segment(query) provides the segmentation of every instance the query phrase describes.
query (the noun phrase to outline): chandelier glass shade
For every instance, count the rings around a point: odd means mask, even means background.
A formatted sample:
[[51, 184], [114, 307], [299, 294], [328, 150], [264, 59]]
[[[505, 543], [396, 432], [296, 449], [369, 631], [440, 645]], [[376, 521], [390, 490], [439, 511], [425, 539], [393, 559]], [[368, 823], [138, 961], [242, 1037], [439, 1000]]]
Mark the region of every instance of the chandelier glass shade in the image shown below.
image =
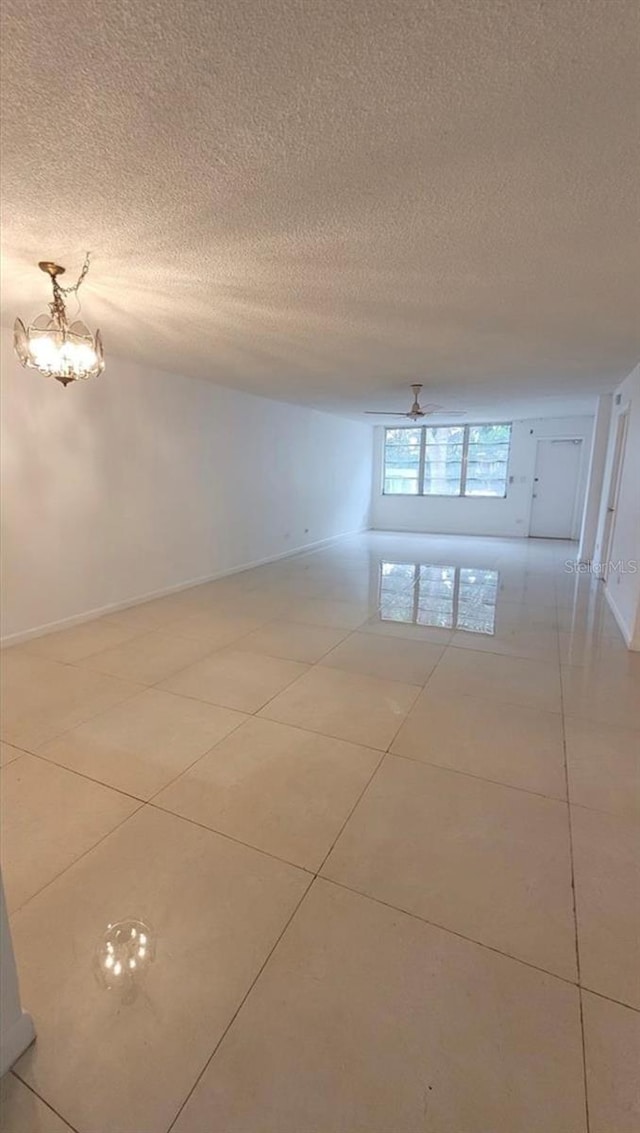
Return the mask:
[[65, 289], [61, 288], [57, 277], [66, 270], [53, 263], [43, 261], [38, 266], [50, 275], [53, 289], [53, 299], [49, 306], [49, 313], [40, 315], [26, 327], [21, 319], [17, 318], [14, 325], [14, 344], [16, 355], [23, 366], [34, 369], [61, 382], [65, 386], [71, 382], [96, 376], [102, 373], [105, 367], [101, 335], [98, 329], [94, 335], [80, 319], [69, 324], [64, 298], [67, 294], [77, 292], [88, 270], [90, 260], [88, 256], [77, 284]]

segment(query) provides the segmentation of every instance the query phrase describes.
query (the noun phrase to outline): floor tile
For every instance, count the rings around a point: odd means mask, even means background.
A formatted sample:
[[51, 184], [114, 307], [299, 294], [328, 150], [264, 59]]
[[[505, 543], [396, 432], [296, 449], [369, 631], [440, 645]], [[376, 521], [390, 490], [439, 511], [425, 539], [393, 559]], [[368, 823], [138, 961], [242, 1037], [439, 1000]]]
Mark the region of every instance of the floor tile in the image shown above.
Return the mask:
[[[545, 540], [484, 539], [371, 532], [301, 555], [189, 588], [4, 651], [3, 777], [16, 779], [36, 762], [44, 769], [13, 813], [20, 869], [63, 869], [13, 914], [24, 1002], [36, 1017], [39, 1040], [20, 1065], [61, 1117], [80, 1133], [166, 1133], [246, 992], [248, 997], [171, 1133], [419, 1133], [585, 1133], [576, 1000], [575, 975], [561, 715], [564, 706], [583, 984], [592, 1133], [618, 1133], [639, 1123], [632, 1099], [635, 1014], [612, 1000], [640, 1003], [634, 924], [637, 844], [640, 656], [628, 652], [599, 584], [567, 573], [577, 545]], [[428, 588], [435, 564], [498, 572], [494, 635], [479, 635], [391, 618], [429, 619], [428, 609], [392, 600], [403, 576]], [[104, 990], [94, 977], [95, 945], [108, 922], [134, 915], [149, 921], [158, 953], [135, 999]], [[72, 856], [101, 806], [74, 794], [77, 784], [106, 798], [154, 799]], [[316, 882], [288, 928], [284, 927], [306, 885], [327, 855], [346, 877]], [[42, 1101], [13, 1133], [62, 1133], [61, 1124], [40, 1127]], [[283, 928], [285, 933], [251, 991], [250, 984]], [[185, 680], [182, 695], [167, 689]]]
[[499, 601], [500, 605], [507, 604], [511, 605], [530, 606], [539, 609], [546, 607], [550, 610], [556, 607], [556, 588], [553, 580], [550, 581], [543, 577], [537, 579], [531, 578], [526, 578], [519, 572], [516, 577], [510, 579], [500, 572]]
[[304, 600], [293, 601], [287, 611], [287, 616], [290, 620], [307, 624], [327, 626], [336, 628], [355, 629], [369, 617], [372, 611], [367, 604], [354, 604], [337, 600], [319, 599], [308, 599]]
[[429, 690], [437, 694], [486, 696], [507, 703], [523, 705], [558, 713], [561, 709], [559, 666], [556, 662], [502, 656], [465, 649], [449, 648], [439, 663], [429, 682]]
[[278, 576], [264, 582], [257, 593], [271, 595], [274, 600], [279, 600], [282, 604], [281, 609], [286, 609], [292, 598], [300, 599], [315, 598], [322, 599], [328, 596], [328, 586], [325, 578], [319, 578], [293, 575], [291, 576]]
[[380, 678], [414, 684], [423, 684], [433, 671], [444, 651], [444, 647], [424, 642], [419, 642], [355, 632], [323, 658], [321, 663], [330, 667]]
[[584, 991], [583, 1006], [587, 1084], [590, 1124], [590, 1133], [637, 1133], [640, 1123], [640, 1013]]
[[2, 867], [8, 908], [10, 913], [22, 905], [131, 814], [138, 805], [135, 800], [33, 756], [26, 754], [2, 770]]
[[379, 762], [380, 753], [339, 740], [258, 718], [249, 720], [159, 795], [155, 804], [313, 871], [319, 867]]
[[525, 629], [515, 626], [501, 632], [499, 631], [493, 634], [471, 633], [459, 630], [453, 634], [451, 645], [458, 648], [463, 648], [511, 656], [542, 660], [550, 659], [556, 663], [558, 659], [558, 635], [554, 629]]
[[83, 668], [110, 674], [148, 686], [153, 685], [194, 663], [211, 652], [213, 647], [211, 643], [196, 639], [175, 635], [172, 629], [155, 630], [135, 638], [117, 647], [93, 655], [83, 662]]
[[573, 803], [614, 814], [626, 815], [640, 819], [640, 732], [567, 716], [565, 720], [566, 748], [570, 798]]
[[185, 669], [163, 683], [162, 687], [170, 691], [249, 713], [256, 712], [279, 692], [307, 671], [308, 666], [300, 663], [242, 651], [229, 649], [216, 652], [204, 660]]
[[42, 746], [37, 751], [48, 759], [142, 799], [149, 799], [247, 718], [240, 713], [155, 689], [146, 689], [141, 693]]
[[558, 636], [561, 664], [576, 667], [589, 666], [594, 660], [611, 666], [619, 666], [625, 668], [637, 668], [640, 663], [640, 654], [631, 655], [621, 634], [615, 638], [577, 629], [572, 633], [560, 632]]
[[12, 1073], [7, 1073], [0, 1082], [0, 1114], [4, 1133], [73, 1133], [69, 1126], [35, 1094]]
[[282, 620], [275, 620], [268, 623], [243, 639], [243, 648], [255, 653], [262, 653], [275, 657], [309, 663], [314, 663], [331, 650], [351, 632], [346, 629], [339, 629], [326, 626], [318, 626]]
[[[37, 1022], [38, 1040], [16, 1065], [17, 1072], [81, 1133], [165, 1133], [305, 890], [309, 875], [152, 807], [145, 807], [18, 913], [12, 926], [21, 975], [22, 995]], [[109, 991], [95, 976], [96, 951], [108, 925], [132, 917], [149, 925], [147, 949], [155, 958], [138, 982], [127, 983], [128, 994], [115, 986]]]
[[640, 841], [638, 824], [630, 820], [572, 806], [572, 834], [581, 979], [585, 987], [640, 1009], [640, 901]]
[[562, 718], [560, 714], [544, 712], [538, 709], [470, 696], [441, 695], [434, 693], [429, 684], [418, 699], [395, 739], [391, 750], [398, 754], [557, 798], [566, 798]]
[[374, 678], [321, 666], [317, 666], [276, 698], [261, 712], [261, 716], [385, 751], [419, 692], [418, 686]]
[[14, 760], [20, 757], [23, 753], [20, 749], [4, 742], [0, 742], [0, 768], [5, 766]]
[[2, 738], [13, 745], [30, 749], [40, 744], [98, 713], [126, 699], [141, 689], [139, 685], [20, 652], [9, 650], [3, 654], [0, 666], [2, 678]]
[[586, 1133], [579, 1014], [576, 988], [369, 900], [319, 881], [313, 886], [176, 1123], [173, 1133], [324, 1133], [500, 1133]]
[[568, 979], [575, 979], [575, 949], [567, 808], [561, 802], [389, 755], [363, 796], [322, 870], [324, 876]]
[[345, 575], [338, 581], [333, 581], [324, 594], [319, 596], [332, 601], [345, 601], [357, 606], [370, 605], [372, 588], [368, 577], [356, 573], [351, 579]]
[[561, 632], [570, 633], [577, 629], [589, 629], [603, 636], [610, 636], [617, 640], [620, 636], [620, 630], [614, 616], [606, 603], [604, 598], [594, 604], [581, 603], [570, 606], [558, 605], [558, 625]]
[[640, 682], [636, 676], [621, 675], [605, 663], [596, 669], [593, 665], [586, 667], [562, 666], [563, 703], [565, 714], [589, 720], [640, 731]]
[[94, 653], [118, 645], [134, 636], [135, 631], [123, 624], [117, 624], [107, 619], [97, 619], [63, 630], [32, 639], [21, 646], [25, 651], [40, 656], [67, 663], [73, 663]]
[[105, 616], [104, 620], [131, 628], [134, 632], [143, 633], [167, 625], [181, 612], [181, 595], [185, 592], [178, 592], [164, 597], [138, 603]]
[[359, 632], [379, 636], [395, 638], [401, 638], [412, 641], [427, 642], [438, 645], [448, 645], [453, 635], [451, 630], [433, 626], [415, 624], [411, 622], [394, 621], [381, 618], [379, 614], [375, 614], [359, 627]]
[[541, 633], [557, 633], [558, 623], [558, 613], [555, 604], [532, 604], [520, 602], [506, 602], [499, 599], [496, 605], [496, 629], [499, 634], [517, 633], [528, 634]]
[[220, 609], [191, 611], [184, 614], [171, 624], [171, 632], [187, 638], [194, 638], [208, 643], [208, 652], [223, 648], [239, 640], [256, 629], [267, 619], [263, 617], [228, 613], [228, 599], [225, 603], [226, 610]]

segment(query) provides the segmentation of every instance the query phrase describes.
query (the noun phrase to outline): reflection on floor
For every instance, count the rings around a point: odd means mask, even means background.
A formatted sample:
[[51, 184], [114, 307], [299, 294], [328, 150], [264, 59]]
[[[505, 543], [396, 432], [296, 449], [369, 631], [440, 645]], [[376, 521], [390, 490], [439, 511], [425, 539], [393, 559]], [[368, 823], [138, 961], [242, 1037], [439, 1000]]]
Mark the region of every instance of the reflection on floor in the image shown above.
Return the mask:
[[465, 567], [444, 566], [433, 564], [393, 562], [383, 560], [380, 565], [379, 600], [379, 612], [381, 620], [470, 631], [493, 635], [495, 626], [495, 614], [499, 576], [497, 571]]
[[640, 1040], [640, 991], [637, 960], [640, 703], [640, 656], [628, 653], [597, 582], [575, 571], [575, 544], [371, 533], [117, 613], [6, 651], [3, 657], [3, 868], [25, 1004], [35, 1017], [39, 1038], [2, 1084], [3, 1119], [11, 1133], [356, 1133], [586, 1133], [586, 1096], [592, 1133], [614, 1133], [639, 1127], [636, 1069]]

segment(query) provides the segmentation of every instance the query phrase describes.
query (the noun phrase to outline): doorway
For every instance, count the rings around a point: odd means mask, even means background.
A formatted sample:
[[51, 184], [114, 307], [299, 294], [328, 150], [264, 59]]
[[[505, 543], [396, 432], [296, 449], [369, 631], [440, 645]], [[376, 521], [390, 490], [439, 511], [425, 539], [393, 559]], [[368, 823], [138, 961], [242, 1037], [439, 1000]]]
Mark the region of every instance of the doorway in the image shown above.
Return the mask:
[[609, 483], [602, 543], [602, 558], [601, 576], [606, 582], [609, 570], [614, 533], [617, 504], [626, 437], [628, 418], [628, 413], [625, 411], [618, 416], [611, 474]]
[[574, 539], [576, 535], [576, 504], [582, 457], [582, 439], [563, 438], [559, 439], [540, 439], [537, 444], [532, 505], [529, 535], [533, 537], [564, 539]]

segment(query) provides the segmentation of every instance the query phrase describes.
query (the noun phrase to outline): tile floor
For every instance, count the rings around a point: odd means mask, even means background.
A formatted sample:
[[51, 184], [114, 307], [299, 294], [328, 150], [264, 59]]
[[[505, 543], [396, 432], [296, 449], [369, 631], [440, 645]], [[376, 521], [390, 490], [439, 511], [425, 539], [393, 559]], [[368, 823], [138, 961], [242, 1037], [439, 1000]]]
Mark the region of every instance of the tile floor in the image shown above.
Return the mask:
[[570, 570], [575, 544], [371, 533], [145, 604], [6, 650], [3, 655], [3, 872], [25, 1005], [34, 1015], [39, 1039], [1, 1083], [0, 1108], [6, 1133], [578, 1133], [635, 1133], [640, 1126], [639, 850], [640, 656], [628, 654], [598, 583]]

